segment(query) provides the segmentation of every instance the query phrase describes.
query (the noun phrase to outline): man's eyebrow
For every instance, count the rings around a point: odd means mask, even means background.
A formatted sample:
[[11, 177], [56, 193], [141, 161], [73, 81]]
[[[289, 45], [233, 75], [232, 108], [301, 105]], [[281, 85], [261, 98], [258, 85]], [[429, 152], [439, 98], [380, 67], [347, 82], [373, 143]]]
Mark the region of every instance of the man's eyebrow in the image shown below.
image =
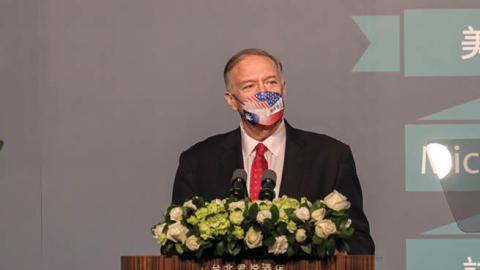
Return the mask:
[[242, 84], [250, 82], [255, 82], [257, 81], [253, 79], [250, 79], [246, 80], [240, 81], [240, 84]]
[[266, 77], [265, 76], [264, 80], [268, 79], [273, 78], [277, 79], [277, 76], [275, 75], [270, 75]]
[[[240, 84], [242, 84], [250, 82], [255, 82], [258, 80], [252, 79], [248, 79], [246, 80], [240, 81]], [[275, 78], [276, 80], [277, 76], [278, 75], [270, 75], [268, 76], [267, 76], [263, 78], [262, 79], [262, 80], [266, 80], [271, 78]]]

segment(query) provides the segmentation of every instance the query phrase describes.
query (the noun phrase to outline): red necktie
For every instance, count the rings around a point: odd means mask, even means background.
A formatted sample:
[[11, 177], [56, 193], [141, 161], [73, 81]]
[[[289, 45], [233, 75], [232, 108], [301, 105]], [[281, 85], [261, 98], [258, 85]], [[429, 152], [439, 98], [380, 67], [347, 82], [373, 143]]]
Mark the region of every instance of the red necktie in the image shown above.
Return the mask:
[[251, 201], [259, 199], [259, 194], [261, 187], [261, 177], [264, 171], [268, 168], [268, 164], [266, 159], [264, 155], [268, 148], [260, 142], [256, 147], [256, 154], [251, 166], [250, 175], [250, 197]]

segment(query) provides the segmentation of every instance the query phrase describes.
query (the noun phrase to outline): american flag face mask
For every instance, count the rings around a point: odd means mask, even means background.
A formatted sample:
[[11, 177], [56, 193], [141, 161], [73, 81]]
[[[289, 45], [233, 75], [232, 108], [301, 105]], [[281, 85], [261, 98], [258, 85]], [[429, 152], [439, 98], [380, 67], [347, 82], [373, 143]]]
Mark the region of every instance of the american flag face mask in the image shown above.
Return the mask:
[[283, 99], [281, 94], [275, 92], [269, 91], [263, 91], [257, 93], [253, 96], [249, 98], [243, 103], [234, 96], [243, 106], [243, 114], [240, 112], [241, 115], [245, 117], [245, 119], [252, 123], [265, 126], [269, 126], [273, 125], [282, 119], [284, 112], [284, 104]]

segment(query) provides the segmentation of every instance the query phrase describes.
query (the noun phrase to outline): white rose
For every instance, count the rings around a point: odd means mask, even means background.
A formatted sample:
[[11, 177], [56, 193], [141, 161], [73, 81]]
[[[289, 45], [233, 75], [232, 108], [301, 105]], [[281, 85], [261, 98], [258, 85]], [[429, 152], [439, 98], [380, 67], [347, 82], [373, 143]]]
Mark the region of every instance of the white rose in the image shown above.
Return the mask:
[[199, 249], [200, 245], [198, 242], [198, 238], [196, 236], [192, 235], [191, 236], [187, 238], [185, 244], [188, 249], [192, 251], [195, 251]]
[[279, 236], [275, 237], [275, 242], [268, 250], [269, 253], [273, 253], [274, 255], [278, 255], [282, 254], [286, 252], [288, 248], [288, 241], [286, 237], [287, 236]]
[[232, 224], [236, 225], [240, 225], [244, 219], [243, 212], [239, 210], [238, 210], [231, 213], [230, 214], [229, 219]]
[[169, 214], [170, 218], [170, 220], [175, 221], [180, 221], [182, 220], [183, 210], [182, 211], [181, 207], [175, 207], [171, 209]]
[[317, 222], [324, 219], [326, 212], [327, 211], [323, 208], [320, 208], [312, 212], [311, 216], [314, 221]]
[[351, 208], [350, 207], [350, 203], [345, 196], [338, 192], [339, 191], [334, 190], [334, 191], [327, 195], [324, 199], [325, 204], [330, 208], [336, 211], [340, 211]]
[[262, 223], [266, 220], [264, 219], [270, 219], [272, 218], [272, 214], [271, 214], [270, 210], [263, 210], [258, 212], [256, 218], [257, 222]]
[[295, 213], [296, 217], [303, 221], [306, 221], [310, 219], [310, 213], [308, 208], [306, 207], [301, 207], [297, 209], [296, 209], [294, 213]]
[[225, 204], [225, 200], [215, 199], [210, 202], [213, 203], [218, 204], [223, 206]]
[[179, 222], [176, 222], [176, 223], [169, 225], [168, 228], [167, 234], [166, 234], [168, 239], [176, 243], [179, 242], [184, 243], [186, 239], [186, 235], [188, 231], [188, 229]]
[[344, 226], [345, 228], [349, 228], [351, 226], [352, 222], [351, 218], [350, 220], [349, 218]]
[[308, 207], [312, 207], [312, 203], [305, 197], [302, 197], [300, 201], [300, 204], [302, 204], [306, 203]]
[[243, 201], [238, 201], [236, 202], [231, 202], [229, 205], [229, 211], [233, 211], [237, 209], [241, 209], [242, 213], [245, 209], [245, 202]]
[[307, 238], [306, 230], [301, 228], [297, 230], [295, 236], [295, 240], [299, 243], [303, 243]]
[[166, 223], [160, 223], [162, 224], [158, 224], [152, 229], [153, 235], [154, 233], [154, 238], [158, 238], [163, 232], [164, 229], [166, 225]]
[[244, 238], [244, 241], [248, 248], [252, 249], [258, 247], [260, 247], [262, 244], [263, 236], [261, 232], [258, 232], [253, 229], [253, 227], [250, 227], [247, 232]]
[[336, 231], [336, 225], [332, 221], [328, 219], [324, 219], [316, 223], [315, 232], [316, 235], [321, 238], [324, 239], [328, 238], [328, 236], [335, 233]]
[[193, 204], [192, 200], [190, 200], [186, 202], [183, 204], [183, 207], [195, 209], [194, 210], [198, 209], [197, 208], [195, 204]]
[[264, 205], [271, 206], [272, 204], [273, 203], [269, 200], [256, 200], [254, 203], [260, 206], [262, 204], [266, 204]]

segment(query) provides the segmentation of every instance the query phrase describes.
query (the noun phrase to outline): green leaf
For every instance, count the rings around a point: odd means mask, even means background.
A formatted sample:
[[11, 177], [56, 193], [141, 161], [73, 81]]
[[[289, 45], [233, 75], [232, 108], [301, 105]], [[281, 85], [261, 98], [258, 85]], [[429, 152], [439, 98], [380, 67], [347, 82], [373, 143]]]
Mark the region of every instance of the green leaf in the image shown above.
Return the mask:
[[178, 254], [180, 255], [184, 253], [184, 251], [182, 247], [182, 244], [180, 243], [176, 243], [175, 245], [175, 249]]
[[235, 249], [232, 250], [231, 254], [232, 256], [236, 256], [241, 252], [241, 248], [238, 244], [235, 248]]
[[277, 223], [277, 222], [279, 218], [279, 211], [277, 206], [273, 205], [272, 205], [270, 209], [270, 210], [272, 214], [272, 219], [273, 223]]
[[312, 211], [314, 211], [318, 209], [323, 208], [325, 206], [324, 203], [321, 202], [321, 200], [317, 200], [313, 203], [312, 207]]
[[339, 212], [332, 210], [331, 214], [332, 216], [341, 217], [348, 217], [348, 213], [345, 211], [341, 211]]
[[278, 223], [277, 228], [277, 232], [279, 235], [283, 235], [287, 234], [287, 224], [283, 222], [279, 222], [281, 223]]
[[292, 246], [288, 246], [287, 251], [288, 258], [289, 257], [294, 256], [296, 252], [295, 251], [293, 247]]
[[217, 243], [214, 253], [215, 253], [215, 255], [219, 256], [223, 256], [225, 252], [225, 245], [223, 241], [221, 241]]
[[323, 245], [321, 245], [316, 248], [316, 253], [319, 258], [324, 258], [326, 254], [325, 246]]
[[204, 244], [202, 246], [203, 249], [207, 249], [212, 247], [213, 245], [213, 243], [209, 241], [204, 241]]
[[196, 208], [201, 208], [205, 206], [205, 201], [202, 197], [196, 196], [192, 198], [192, 203], [198, 207]]
[[345, 229], [343, 230], [338, 233], [338, 236], [343, 239], [349, 239], [353, 236], [354, 232], [354, 229], [350, 227], [351, 228]]
[[312, 243], [315, 245], [321, 245], [324, 241], [325, 240], [321, 238], [314, 234], [312, 238]]
[[227, 244], [228, 250], [233, 250], [235, 248], [236, 244], [236, 242], [234, 241], [229, 242]]
[[311, 244], [307, 244], [305, 245], [301, 245], [300, 248], [301, 248], [304, 253], [305, 251], [305, 253], [310, 255], [312, 251], [312, 246]]
[[295, 236], [293, 234], [289, 234], [287, 235], [286, 236], [287, 240], [290, 246], [291, 245], [295, 243]]
[[257, 219], [256, 218], [256, 217], [259, 211], [258, 205], [256, 204], [254, 204], [249, 208], [247, 218], [248, 222], [252, 222]]
[[295, 209], [293, 208], [288, 208], [284, 210], [286, 214], [289, 218], [289, 219], [293, 219], [296, 218], [296, 217], [294, 213]]
[[228, 249], [228, 253], [232, 255], [234, 255], [235, 248], [236, 250], [238, 247], [235, 242], [232, 242], [227, 244]]
[[195, 253], [195, 257], [198, 259], [200, 259], [202, 256], [204, 249], [200, 249]]
[[264, 241], [264, 245], [268, 247], [270, 247], [275, 243], [275, 239], [274, 237], [270, 237], [268, 238]]
[[348, 244], [347, 242], [343, 240], [339, 240], [337, 246], [337, 250], [340, 252], [348, 252], [349, 250]]
[[174, 247], [175, 249], [174, 243], [173, 243], [169, 241], [168, 241], [162, 250], [164, 253], [164, 255], [173, 255], [174, 253]]
[[335, 241], [332, 239], [330, 238], [325, 241], [326, 253], [329, 255], [333, 255], [335, 250]]
[[274, 223], [272, 219], [265, 219], [262, 225], [263, 230], [262, 231], [268, 232], [273, 230], [274, 228]]

